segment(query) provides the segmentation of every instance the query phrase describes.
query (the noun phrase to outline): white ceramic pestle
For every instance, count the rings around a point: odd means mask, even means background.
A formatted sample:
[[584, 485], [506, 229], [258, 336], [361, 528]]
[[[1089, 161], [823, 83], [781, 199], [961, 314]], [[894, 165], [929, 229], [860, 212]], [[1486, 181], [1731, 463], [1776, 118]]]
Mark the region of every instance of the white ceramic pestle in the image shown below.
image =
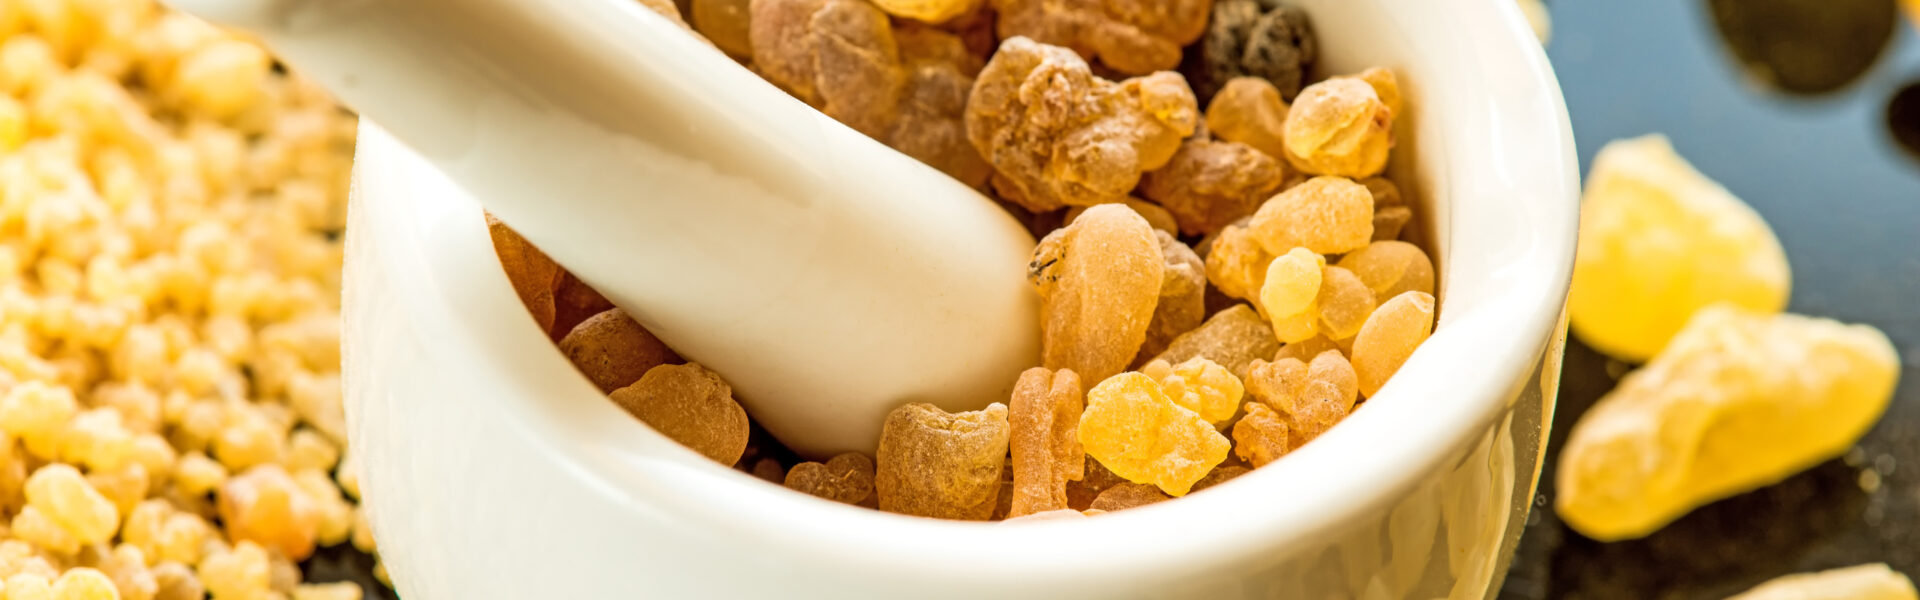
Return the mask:
[[792, 98], [634, 0], [169, 0], [180, 9], [255, 33], [295, 68], [425, 157], [495, 214], [682, 354], [723, 374], [757, 421], [796, 450], [817, 457], [848, 450], [873, 451], [885, 412], [904, 402], [929, 402], [957, 411], [1004, 400], [1020, 369], [1037, 364], [1037, 299], [1024, 282], [1024, 265], [1035, 242], [1022, 226], [979, 193], [826, 117]]

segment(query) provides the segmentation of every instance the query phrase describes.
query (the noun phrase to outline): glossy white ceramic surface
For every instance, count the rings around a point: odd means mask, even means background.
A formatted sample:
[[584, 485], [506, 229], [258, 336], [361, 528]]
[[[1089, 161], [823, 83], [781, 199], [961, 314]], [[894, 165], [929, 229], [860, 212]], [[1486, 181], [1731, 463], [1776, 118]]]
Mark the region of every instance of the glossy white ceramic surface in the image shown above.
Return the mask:
[[[1383, 390], [1345, 422], [1289, 458], [1188, 498], [1080, 521], [995, 525], [908, 518], [816, 500], [707, 462], [624, 415], [575, 372], [529, 321], [493, 258], [478, 205], [422, 159], [373, 126], [363, 126], [348, 233], [345, 327], [348, 418], [375, 533], [401, 595], [412, 600], [674, 597], [979, 598], [1273, 597], [1278, 598], [1481, 598], [1491, 593], [1529, 508], [1559, 368], [1563, 308], [1576, 232], [1577, 167], [1557, 83], [1521, 15], [1510, 2], [1478, 0], [1293, 0], [1312, 14], [1331, 73], [1382, 63], [1400, 73], [1408, 102], [1394, 168], [1414, 199], [1442, 273], [1440, 328]], [[839, 351], [847, 341], [817, 340], [816, 351]]]
[[1037, 302], [1020, 269], [1035, 243], [1023, 226], [977, 192], [814, 111], [633, 0], [534, 2], [519, 0], [172, 0], [180, 7], [257, 32], [276, 52], [423, 157], [557, 261], [599, 290], [684, 356], [722, 372], [759, 423], [804, 452], [818, 456], [874, 446], [885, 412], [906, 398], [971, 411], [1008, 392], [1019, 371], [1038, 361]]

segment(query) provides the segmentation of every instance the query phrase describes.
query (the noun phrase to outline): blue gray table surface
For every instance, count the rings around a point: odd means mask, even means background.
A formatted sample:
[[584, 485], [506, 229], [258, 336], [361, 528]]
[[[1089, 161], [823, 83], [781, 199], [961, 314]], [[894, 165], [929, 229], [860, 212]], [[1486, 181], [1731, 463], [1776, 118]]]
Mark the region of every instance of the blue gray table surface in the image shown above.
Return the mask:
[[[1820, 94], [1787, 93], [1747, 67], [1725, 38], [1713, 2], [1702, 0], [1548, 0], [1556, 31], [1547, 49], [1567, 98], [1583, 169], [1609, 140], [1655, 132], [1667, 134], [1680, 153], [1762, 213], [1787, 248], [1794, 276], [1791, 311], [1877, 325], [1889, 335], [1902, 355], [1903, 377], [1892, 407], [1853, 452], [1772, 486], [1705, 506], [1641, 541], [1602, 544], [1577, 535], [1552, 515], [1554, 457], [1571, 426], [1628, 369], [1575, 342], [1569, 346], [1548, 464], [1534, 511], [1500, 598], [1507, 600], [1582, 598], [1723, 598], [1779, 575], [1881, 561], [1920, 580], [1920, 246], [1920, 149], [1905, 150], [1889, 119], [1913, 129], [1920, 91], [1910, 91], [1902, 108], [1891, 108], [1900, 91], [1920, 84], [1920, 37], [1908, 23], [1899, 23], [1886, 48], [1863, 73], [1839, 88]], [[1860, 16], [1843, 11], [1883, 12], [1893, 1], [1810, 0], [1816, 8], [1807, 27]], [[1795, 56], [1826, 51], [1849, 42], [1797, 47], [1777, 38], [1774, 50]], [[1750, 8], [1765, 4], [1794, 4], [1796, 0], [1737, 0]]]

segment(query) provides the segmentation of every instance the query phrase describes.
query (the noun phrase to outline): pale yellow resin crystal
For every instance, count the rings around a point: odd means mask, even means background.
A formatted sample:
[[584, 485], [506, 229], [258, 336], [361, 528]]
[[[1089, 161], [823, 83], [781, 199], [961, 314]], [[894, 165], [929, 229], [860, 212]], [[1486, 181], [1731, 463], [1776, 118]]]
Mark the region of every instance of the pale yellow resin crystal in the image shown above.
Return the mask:
[[1794, 574], [1773, 579], [1727, 600], [1916, 600], [1916, 590], [1912, 582], [1904, 575], [1891, 569], [1885, 563], [1874, 563], [1811, 573]]
[[1556, 507], [1563, 520], [1582, 534], [1604, 542], [1644, 536], [1702, 504], [1775, 482], [1845, 451], [1880, 417], [1894, 391], [1900, 369], [1897, 354], [1886, 336], [1874, 328], [1790, 314], [1759, 314], [1717, 304], [1701, 311], [1660, 355], [1600, 400], [1574, 428], [1559, 460]]
[[1791, 276], [1780, 242], [1758, 213], [1689, 165], [1662, 136], [1652, 135], [1609, 143], [1594, 160], [1582, 201], [1581, 226], [1569, 306], [1572, 329], [1583, 342], [1613, 357], [1641, 363], [1659, 352], [1695, 311], [1717, 302], [1728, 302], [1752, 310], [1777, 313], [1787, 305]]

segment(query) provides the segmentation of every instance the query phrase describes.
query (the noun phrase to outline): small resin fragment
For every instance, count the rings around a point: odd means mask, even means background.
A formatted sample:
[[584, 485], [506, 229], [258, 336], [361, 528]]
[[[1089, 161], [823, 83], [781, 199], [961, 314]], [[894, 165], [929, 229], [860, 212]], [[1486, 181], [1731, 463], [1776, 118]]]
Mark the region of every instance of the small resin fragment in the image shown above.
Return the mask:
[[926, 23], [941, 23], [972, 12], [982, 4], [982, 0], [873, 0], [874, 4], [889, 14]]
[[[752, 462], [752, 467], [748, 470], [749, 474], [766, 481], [783, 485], [787, 477], [787, 472], [784, 466], [778, 460], [771, 458], [761, 458]], [[743, 464], [747, 461], [743, 460]]]
[[1289, 418], [1290, 428], [1289, 444], [1296, 450], [1325, 433], [1349, 414], [1348, 410], [1341, 407], [1340, 392], [1327, 382], [1309, 380], [1296, 410]]
[[1040, 44], [1023, 36], [1006, 39], [976, 80], [967, 104], [966, 127], [971, 143], [995, 170], [994, 187], [1002, 197], [1039, 213], [1070, 205], [1082, 206], [1124, 201], [1136, 187], [1143, 173], [1160, 168], [1170, 160], [1183, 140], [1198, 126], [1198, 107], [1182, 77], [1166, 71], [1115, 83], [1094, 76], [1085, 61], [1068, 49]]
[[1359, 397], [1359, 385], [1357, 372], [1341, 351], [1329, 349], [1321, 352], [1312, 358], [1308, 365], [1307, 380], [1327, 384], [1332, 395], [1328, 397], [1345, 412], [1353, 408]]
[[616, 390], [610, 396], [615, 403], [663, 435], [723, 465], [735, 465], [743, 453], [750, 433], [748, 419], [744, 411], [733, 398], [731, 387], [715, 373], [696, 363], [660, 365], [649, 370], [636, 382]]
[[1314, 309], [1316, 300], [1320, 296], [1325, 266], [1325, 258], [1305, 248], [1296, 247], [1273, 260], [1268, 266], [1265, 282], [1260, 292], [1260, 305], [1267, 315], [1276, 318], [1295, 315]]
[[1367, 188], [1374, 198], [1374, 216], [1373, 221], [1374, 233], [1371, 239], [1375, 241], [1397, 240], [1405, 228], [1412, 220], [1414, 215], [1412, 207], [1406, 204], [1398, 185], [1384, 177], [1375, 176], [1359, 182]]
[[110, 540], [118, 527], [120, 514], [115, 504], [99, 492], [73, 466], [62, 463], [52, 463], [38, 468], [26, 480], [23, 487], [27, 506], [36, 510], [78, 544], [91, 544]]
[[1216, 468], [1194, 485], [1192, 492], [1197, 492], [1233, 479], [1250, 472], [1249, 467], [1224, 463]]
[[303, 560], [314, 551], [321, 517], [320, 508], [279, 465], [256, 466], [228, 480], [221, 486], [218, 496], [219, 515], [231, 539], [251, 541], [293, 560]]
[[997, 29], [1002, 38], [1024, 36], [1044, 43], [1067, 47], [1089, 60], [1098, 59], [1106, 66], [1124, 74], [1139, 75], [1174, 68], [1180, 62], [1182, 48], [1198, 39], [1204, 31], [1208, 17], [1209, 0], [1083, 0], [1072, 2], [1056, 2], [1049, 0], [992, 0], [991, 4], [998, 16]]
[[1289, 108], [1285, 136], [1286, 160], [1296, 168], [1310, 174], [1363, 178], [1382, 172], [1393, 144], [1392, 128], [1395, 114], [1370, 82], [1356, 77], [1334, 77], [1307, 87]]
[[809, 22], [815, 78], [813, 83], [821, 112], [871, 137], [881, 138], [895, 117], [905, 81], [905, 73], [900, 64], [899, 49], [886, 14], [864, 0], [828, 0], [811, 17]]
[[984, 188], [993, 170], [968, 140], [965, 123], [966, 105], [977, 75], [984, 65], [982, 59], [969, 51], [960, 36], [926, 26], [897, 27], [895, 35], [905, 79], [893, 121], [880, 141], [939, 170], [971, 187]]
[[1413, 215], [1412, 208], [1405, 206], [1390, 206], [1376, 209], [1373, 220], [1374, 233], [1371, 239], [1375, 241], [1394, 240], [1399, 239], [1407, 224], [1411, 222]]
[[1376, 210], [1386, 207], [1405, 206], [1406, 202], [1398, 185], [1386, 177], [1376, 176], [1359, 181], [1369, 192], [1373, 197]]
[[66, 571], [54, 581], [50, 589], [48, 598], [55, 600], [118, 600], [121, 596], [120, 591], [109, 577], [97, 569], [85, 567], [76, 567]]
[[1234, 298], [1256, 301], [1265, 283], [1266, 273], [1275, 255], [1265, 249], [1248, 226], [1236, 224], [1222, 229], [1210, 242], [1205, 258], [1208, 280], [1224, 295]]
[[510, 283], [523, 304], [543, 331], [550, 330], [555, 319], [555, 290], [564, 271], [541, 251], [489, 213], [486, 218], [495, 252]]
[[1321, 330], [1324, 336], [1335, 339], [1346, 339], [1355, 337], [1376, 306], [1375, 294], [1361, 279], [1350, 270], [1336, 266], [1326, 266], [1324, 272], [1318, 296], [1315, 301], [1319, 314]]
[[824, 463], [814, 462], [803, 462], [796, 465], [785, 474], [784, 487], [825, 499], [846, 504], [858, 504], [867, 499], [875, 490], [875, 462], [862, 453], [850, 452], [834, 456]]
[[753, 0], [749, 28], [754, 66], [764, 78], [839, 121], [872, 137], [880, 138], [894, 118], [905, 78], [891, 24], [883, 12], [863, 0]]
[[1432, 294], [1435, 290], [1435, 274], [1433, 265], [1427, 254], [1414, 244], [1398, 241], [1376, 241], [1364, 248], [1345, 255], [1338, 261], [1337, 266], [1352, 272], [1374, 293], [1376, 301], [1382, 303], [1409, 290]]
[[1085, 405], [1080, 380], [1071, 370], [1052, 371], [1035, 367], [1023, 373], [1016, 384], [1008, 409], [1013, 484], [1009, 516], [1018, 517], [1034, 513], [1067, 508], [1066, 484], [1084, 478], [1085, 454], [1078, 437], [1078, 423]]
[[1133, 483], [1122, 483], [1104, 491], [1091, 503], [1090, 510], [1098, 510], [1106, 512], [1113, 512], [1156, 503], [1172, 499], [1173, 498], [1152, 485]]
[[[1289, 453], [1314, 439], [1348, 416], [1358, 397], [1358, 378], [1353, 368], [1338, 350], [1328, 350], [1315, 357], [1310, 364], [1290, 358], [1270, 362], [1258, 361], [1251, 367], [1246, 386], [1249, 395], [1272, 410], [1275, 415], [1250, 422], [1244, 417], [1241, 421], [1251, 428], [1245, 435], [1267, 446], [1258, 460], [1252, 454], [1259, 448], [1249, 448], [1238, 455], [1256, 466], [1283, 454], [1270, 450], [1283, 440]], [[1286, 424], [1284, 440], [1274, 433], [1278, 428], [1273, 421]], [[1252, 416], [1255, 408], [1247, 406], [1248, 415]], [[1243, 434], [1236, 428], [1236, 441]]]
[[1206, 108], [1205, 121], [1207, 128], [1215, 137], [1249, 146], [1277, 160], [1285, 159], [1285, 126], [1289, 108], [1273, 84], [1264, 79], [1242, 77], [1230, 80], [1212, 99]]
[[1727, 600], [1916, 600], [1916, 587], [1907, 576], [1890, 568], [1884, 563], [1873, 563], [1850, 567], [1777, 577]]
[[1372, 398], [1431, 332], [1434, 324], [1434, 301], [1432, 296], [1423, 292], [1413, 291], [1403, 293], [1380, 305], [1367, 319], [1354, 340], [1351, 356], [1352, 363], [1358, 375], [1361, 393]]
[[1236, 304], [1213, 315], [1195, 329], [1176, 338], [1165, 351], [1152, 359], [1180, 365], [1195, 357], [1204, 357], [1227, 368], [1236, 377], [1245, 378], [1247, 368], [1253, 361], [1271, 357], [1281, 347], [1273, 335], [1271, 326], [1246, 304]]
[[751, 58], [753, 54], [750, 35], [750, 0], [690, 0], [690, 15], [693, 27], [727, 54], [740, 58]]
[[1232, 428], [1234, 455], [1257, 468], [1270, 463], [1286, 455], [1292, 448], [1289, 438], [1290, 430], [1287, 420], [1263, 402], [1248, 402], [1245, 410], [1245, 414]]
[[981, 62], [954, 33], [906, 22], [896, 27], [882, 10], [863, 0], [754, 0], [750, 5], [749, 34], [755, 69], [766, 79], [837, 120], [974, 187], [984, 186], [990, 170], [970, 145], [965, 134], [964, 113]]
[[152, 571], [156, 584], [155, 600], [201, 600], [207, 597], [205, 587], [192, 570], [181, 562], [161, 562], [153, 566]]
[[1206, 235], [1251, 214], [1280, 188], [1285, 172], [1281, 161], [1249, 146], [1234, 142], [1202, 139], [1197, 137], [1186, 141], [1165, 166], [1146, 175], [1141, 186], [1142, 193], [1168, 210], [1179, 224], [1181, 233], [1188, 235]]
[[1281, 193], [1262, 205], [1248, 225], [1254, 239], [1269, 253], [1277, 255], [1300, 246], [1322, 255], [1341, 254], [1364, 248], [1371, 242], [1373, 206], [1372, 196], [1365, 187], [1346, 178], [1322, 176], [1314, 178]]
[[[1012, 469], [1010, 465], [1002, 470], [1002, 474], [996, 494], [994, 507], [987, 520], [998, 521], [1005, 520], [1012, 511], [1013, 496], [1015, 491]], [[1011, 446], [1011, 431], [1009, 437], [1009, 446]]]
[[[1179, 232], [1178, 223], [1172, 214], [1166, 208], [1154, 203], [1129, 197], [1124, 201], [1120, 203], [1140, 214], [1155, 230], [1175, 234]], [[1066, 211], [1064, 221], [1068, 226], [1090, 207], [1082, 206], [1073, 206]]]
[[1376, 95], [1395, 117], [1404, 112], [1403, 102], [1397, 78], [1392, 71], [1381, 67], [1371, 67], [1354, 76], [1365, 82], [1374, 89]]
[[556, 341], [562, 339], [580, 323], [587, 319], [613, 308], [613, 304], [596, 290], [570, 273], [563, 272], [554, 293], [555, 317], [549, 336]]
[[980, 411], [950, 414], [932, 405], [915, 403], [901, 406], [890, 413], [885, 421], [877, 455], [876, 487], [880, 510], [910, 515], [950, 519], [985, 520], [992, 516], [999, 494], [1009, 446], [1008, 408], [997, 402]]
[[1155, 234], [1165, 261], [1162, 286], [1146, 336], [1136, 356], [1151, 357], [1163, 352], [1175, 338], [1198, 327], [1205, 316], [1205, 300], [1206, 280], [1204, 263], [1193, 251], [1166, 231], [1156, 230]]
[[819, 100], [815, 82], [816, 70], [813, 48], [812, 16], [826, 4], [826, 0], [751, 0], [749, 24], [754, 69], [760, 76], [807, 103], [818, 107]]
[[666, 18], [673, 23], [688, 30], [693, 30], [682, 18], [677, 5], [671, 0], [640, 0], [641, 5]]
[[1888, 338], [1875, 328], [1789, 314], [1759, 314], [1725, 304], [1702, 309], [1649, 365], [1628, 375], [1577, 422], [1559, 458], [1556, 509], [1565, 522], [1588, 537], [1607, 542], [1644, 536], [1702, 504], [1770, 484], [1844, 452], [1879, 419], [1893, 394], [1902, 364]]
[[1118, 475], [1136, 483], [1149, 483], [1174, 496], [1185, 495], [1192, 485], [1226, 457], [1231, 443], [1201, 416], [1174, 403], [1151, 377], [1135, 372], [1116, 374], [1089, 391], [1087, 406], [1080, 423], [1079, 437], [1087, 453]]
[[1320, 309], [1316, 301], [1300, 312], [1279, 316], [1269, 316], [1275, 339], [1284, 344], [1296, 343], [1322, 335], [1319, 316]]
[[1067, 486], [1068, 507], [1074, 509], [1083, 511], [1089, 508], [1092, 502], [1101, 492], [1127, 481], [1111, 471], [1095, 460], [1087, 460], [1085, 464], [1085, 475], [1081, 480], [1069, 482]]
[[982, 64], [996, 49], [1000, 40], [994, 28], [995, 14], [986, 4], [982, 3], [975, 10], [937, 25], [940, 29], [950, 32], [959, 37], [968, 53], [978, 58]]
[[618, 308], [605, 311], [580, 323], [559, 342], [559, 349], [580, 371], [605, 394], [633, 383], [655, 366], [682, 362], [678, 355]]
[[1330, 350], [1340, 350], [1339, 344], [1321, 334], [1300, 342], [1284, 344], [1271, 360], [1278, 361], [1288, 358], [1294, 358], [1304, 363], [1312, 360], [1323, 352]]
[[1051, 369], [1070, 369], [1089, 378], [1104, 378], [1125, 369], [1143, 344], [1163, 288], [1166, 265], [1164, 255], [1153, 229], [1136, 213], [1118, 204], [1092, 207], [1070, 226], [1051, 233], [1038, 244], [1029, 267], [1029, 278], [1042, 297], [1042, 364]]
[[1228, 420], [1234, 415], [1244, 393], [1244, 388], [1240, 380], [1223, 366], [1204, 357], [1195, 357], [1176, 365], [1157, 360], [1142, 367], [1141, 372], [1158, 381], [1169, 398], [1176, 404], [1198, 414], [1211, 423], [1219, 424]]

